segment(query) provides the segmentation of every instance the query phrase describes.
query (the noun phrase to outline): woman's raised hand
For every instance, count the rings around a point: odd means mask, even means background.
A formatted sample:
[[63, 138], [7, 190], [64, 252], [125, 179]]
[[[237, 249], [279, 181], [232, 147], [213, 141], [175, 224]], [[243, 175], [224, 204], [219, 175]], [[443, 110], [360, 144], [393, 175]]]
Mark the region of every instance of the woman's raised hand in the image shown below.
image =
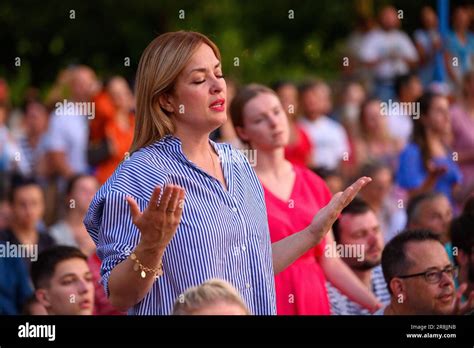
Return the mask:
[[164, 250], [174, 236], [180, 222], [184, 206], [185, 190], [179, 186], [173, 185], [166, 185], [160, 200], [161, 187], [157, 186], [153, 192], [149, 203], [145, 210], [141, 212], [135, 200], [131, 197], [127, 197], [126, 200], [130, 207], [132, 217], [132, 221], [139, 230], [141, 234], [141, 241], [150, 247], [154, 247]]
[[312, 221], [311, 225], [309, 226], [311, 231], [319, 243], [325, 236], [339, 216], [342, 211], [356, 196], [361, 189], [370, 182], [373, 180], [368, 177], [362, 177], [342, 192], [339, 192], [334, 195], [329, 203], [316, 214]]

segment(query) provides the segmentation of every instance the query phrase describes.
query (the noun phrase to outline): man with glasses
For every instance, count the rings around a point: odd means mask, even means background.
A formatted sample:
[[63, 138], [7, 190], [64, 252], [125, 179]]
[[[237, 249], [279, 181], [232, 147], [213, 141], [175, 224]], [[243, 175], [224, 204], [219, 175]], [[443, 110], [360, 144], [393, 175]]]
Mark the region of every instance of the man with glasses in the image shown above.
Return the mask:
[[395, 237], [387, 244], [382, 254], [382, 266], [384, 275], [391, 297], [390, 304], [375, 314], [396, 315], [432, 315], [465, 314], [474, 309], [474, 293], [469, 297], [469, 301], [461, 305], [460, 300], [462, 290], [456, 293], [453, 279], [457, 276], [457, 268], [452, 265], [444, 248], [437, 235], [428, 230], [406, 230]]

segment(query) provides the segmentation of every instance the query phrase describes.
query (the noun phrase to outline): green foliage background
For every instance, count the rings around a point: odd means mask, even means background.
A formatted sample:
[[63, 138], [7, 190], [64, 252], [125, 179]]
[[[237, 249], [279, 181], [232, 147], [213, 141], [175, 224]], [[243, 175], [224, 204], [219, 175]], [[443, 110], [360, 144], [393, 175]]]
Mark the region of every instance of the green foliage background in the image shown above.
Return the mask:
[[[383, 5], [390, 3], [403, 10], [403, 28], [410, 33], [418, 26], [419, 10], [423, 4], [436, 5], [433, 1], [321, 0], [207, 0], [193, 1], [189, 0], [87, 1], [35, 1], [18, 0], [0, 3], [0, 76], [6, 77], [10, 85], [13, 104], [19, 104], [26, 87], [30, 85], [39, 87], [43, 95], [52, 84], [59, 69], [75, 63], [83, 63], [92, 66], [102, 78], [120, 73], [132, 82], [140, 55], [146, 46], [155, 36], [167, 31], [180, 30], [196, 30], [206, 34], [217, 43], [222, 52], [224, 73], [244, 83], [254, 81], [265, 83], [287, 78], [300, 80], [307, 76], [317, 76], [330, 79], [337, 77], [342, 60], [342, 47], [355, 22], [357, 4], [367, 1], [366, 7], [374, 12]], [[15, 57], [21, 57], [21, 68], [14, 65]], [[125, 57], [130, 57], [130, 66], [124, 66]], [[70, 19], [70, 10], [75, 10], [75, 19]], [[180, 10], [184, 10], [185, 19], [179, 19]], [[239, 67], [234, 66], [235, 57], [239, 58]], [[290, 10], [294, 11], [294, 19], [289, 19]]]

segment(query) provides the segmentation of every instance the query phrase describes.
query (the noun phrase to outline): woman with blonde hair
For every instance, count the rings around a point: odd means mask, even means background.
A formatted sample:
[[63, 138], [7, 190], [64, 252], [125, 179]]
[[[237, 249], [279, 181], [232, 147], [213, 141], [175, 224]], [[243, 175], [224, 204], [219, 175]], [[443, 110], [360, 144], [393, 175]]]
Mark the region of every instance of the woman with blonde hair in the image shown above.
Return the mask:
[[379, 99], [371, 98], [365, 101], [361, 107], [359, 121], [359, 135], [355, 140], [358, 165], [359, 169], [366, 163], [375, 161], [380, 162], [390, 167], [393, 172], [398, 168], [398, 157], [402, 149], [402, 143], [398, 140], [391, 136], [388, 130], [387, 117], [381, 114], [381, 102]]
[[237, 289], [252, 313], [259, 315], [276, 314], [275, 301], [274, 275], [289, 265], [302, 254], [320, 242], [340, 212], [370, 179], [361, 178], [344, 192], [336, 194], [328, 206], [322, 209], [307, 228], [292, 236], [272, 245], [270, 241], [263, 191], [258, 179], [245, 156], [227, 144], [217, 144], [209, 140], [209, 134], [226, 121], [226, 85], [223, 77], [219, 50], [211, 40], [200, 33], [179, 31], [163, 34], [152, 41], [144, 51], [139, 63], [136, 79], [136, 118], [134, 138], [129, 158], [124, 160], [95, 196], [84, 222], [97, 247], [98, 255], [102, 261], [102, 281], [112, 304], [130, 314], [171, 314], [175, 298], [187, 289], [212, 278], [227, 280]]
[[227, 282], [219, 279], [212, 279], [205, 282], [199, 286], [188, 289], [185, 293], [179, 296], [175, 303], [173, 311], [173, 315], [250, 315], [250, 312], [243, 301], [235, 288]]

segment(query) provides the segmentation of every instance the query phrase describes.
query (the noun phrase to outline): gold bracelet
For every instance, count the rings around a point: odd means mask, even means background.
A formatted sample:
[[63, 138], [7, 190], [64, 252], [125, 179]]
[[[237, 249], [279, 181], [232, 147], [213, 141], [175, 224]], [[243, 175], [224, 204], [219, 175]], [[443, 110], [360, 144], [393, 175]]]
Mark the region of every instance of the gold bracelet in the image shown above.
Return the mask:
[[141, 264], [141, 263], [138, 259], [135, 253], [131, 253], [130, 258], [136, 263], [133, 267], [134, 271], [139, 271], [140, 269], [140, 275], [143, 279], [146, 278], [148, 272], [153, 274], [153, 275], [156, 279], [162, 275], [163, 274], [162, 263], [160, 260], [160, 265], [156, 268], [149, 268]]

